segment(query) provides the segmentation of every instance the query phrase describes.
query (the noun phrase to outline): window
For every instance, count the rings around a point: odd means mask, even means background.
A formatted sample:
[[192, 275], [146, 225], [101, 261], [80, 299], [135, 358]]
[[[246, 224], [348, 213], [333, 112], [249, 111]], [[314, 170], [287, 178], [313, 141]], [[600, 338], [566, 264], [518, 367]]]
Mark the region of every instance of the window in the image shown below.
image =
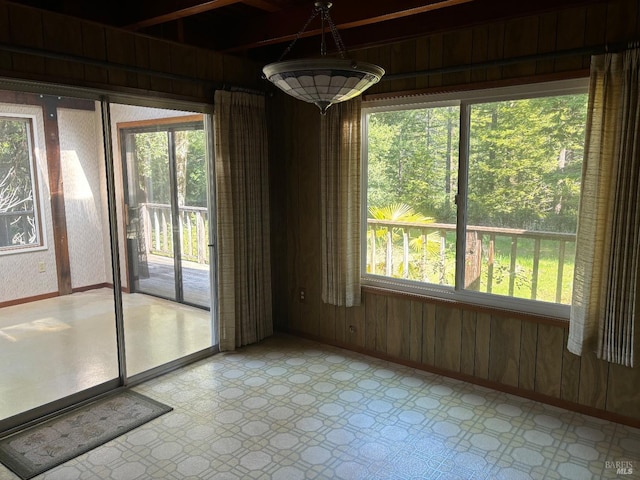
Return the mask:
[[0, 253], [17, 249], [42, 245], [42, 241], [34, 160], [31, 118], [0, 117]]
[[366, 233], [363, 237], [363, 259], [364, 283], [532, 312], [566, 315], [571, 299], [574, 256], [587, 100], [585, 81], [467, 94], [458, 97], [438, 96], [431, 102], [417, 104], [365, 106], [363, 145], [366, 185]]

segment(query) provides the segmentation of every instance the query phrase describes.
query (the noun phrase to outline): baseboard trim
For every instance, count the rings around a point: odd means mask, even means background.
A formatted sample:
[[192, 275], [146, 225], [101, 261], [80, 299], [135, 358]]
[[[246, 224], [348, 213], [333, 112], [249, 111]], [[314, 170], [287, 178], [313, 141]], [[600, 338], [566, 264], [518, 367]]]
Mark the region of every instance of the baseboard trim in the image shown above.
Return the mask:
[[102, 282], [104, 283], [90, 285], [79, 287], [74, 288], [72, 289], [72, 293], [76, 293], [88, 291], [92, 290], [105, 288], [109, 288], [113, 289], [113, 284], [111, 284], [106, 282]]
[[277, 331], [320, 343], [333, 346], [412, 368], [463, 381], [484, 387], [547, 404], [568, 410], [640, 429], [640, 419], [626, 416], [589, 406], [569, 401], [527, 390], [472, 376], [409, 360], [402, 359], [347, 343], [333, 340], [328, 340], [322, 337], [291, 329], [281, 329]]
[[58, 292], [52, 292], [48, 293], [29, 297], [23, 297], [23, 298], [0, 302], [0, 308], [18, 305], [47, 299], [56, 297], [60, 296]]

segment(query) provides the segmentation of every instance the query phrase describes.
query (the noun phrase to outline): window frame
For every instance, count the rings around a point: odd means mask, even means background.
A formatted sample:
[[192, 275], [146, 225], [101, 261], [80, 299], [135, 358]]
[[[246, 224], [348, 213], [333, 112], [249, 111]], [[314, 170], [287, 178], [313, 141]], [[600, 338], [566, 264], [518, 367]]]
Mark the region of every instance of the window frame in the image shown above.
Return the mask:
[[27, 126], [27, 141], [29, 153], [30, 173], [30, 177], [33, 195], [33, 213], [35, 221], [36, 242], [32, 244], [22, 245], [15, 245], [0, 247], [0, 256], [47, 250], [46, 227], [43, 217], [44, 208], [39, 169], [40, 162], [36, 145], [36, 138], [38, 138], [38, 119], [36, 115], [12, 112], [10, 107], [4, 111], [0, 111], [0, 119], [24, 121]]
[[[465, 256], [469, 159], [470, 133], [470, 114], [472, 105], [501, 101], [575, 94], [588, 94], [589, 77], [478, 90], [455, 91], [443, 93], [368, 101], [362, 103], [361, 182], [361, 285], [368, 286], [413, 295], [498, 309], [557, 318], [569, 318], [570, 305], [560, 304], [539, 300], [534, 300], [469, 290], [465, 290], [463, 281]], [[449, 106], [458, 105], [460, 110], [458, 161], [458, 188], [456, 196], [456, 267], [454, 286], [439, 285], [369, 273], [366, 272], [367, 253], [368, 183], [368, 114], [383, 112]]]

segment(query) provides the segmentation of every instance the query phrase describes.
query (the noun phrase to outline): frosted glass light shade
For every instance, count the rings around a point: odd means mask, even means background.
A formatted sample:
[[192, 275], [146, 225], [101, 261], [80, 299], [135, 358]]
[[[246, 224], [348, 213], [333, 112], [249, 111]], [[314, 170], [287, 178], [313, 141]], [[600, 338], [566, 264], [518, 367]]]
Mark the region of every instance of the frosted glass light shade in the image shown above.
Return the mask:
[[345, 101], [360, 95], [371, 86], [379, 81], [385, 72], [383, 68], [373, 64], [344, 59], [324, 58], [294, 60], [272, 63], [265, 66], [263, 72], [268, 80], [286, 93], [300, 100], [317, 105], [323, 114], [333, 104]]

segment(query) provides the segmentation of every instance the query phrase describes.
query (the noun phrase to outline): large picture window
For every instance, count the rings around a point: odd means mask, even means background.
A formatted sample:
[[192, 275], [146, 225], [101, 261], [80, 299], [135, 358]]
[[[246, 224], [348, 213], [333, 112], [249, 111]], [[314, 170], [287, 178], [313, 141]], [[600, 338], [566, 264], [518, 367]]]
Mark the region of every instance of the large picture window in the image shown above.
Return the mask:
[[571, 299], [574, 255], [587, 105], [586, 84], [574, 83], [470, 94], [456, 98], [441, 96], [428, 103], [364, 107], [364, 157], [366, 164], [366, 233], [363, 237], [363, 269], [366, 283], [528, 311], [565, 314]]
[[38, 200], [33, 148], [32, 124], [30, 118], [0, 117], [0, 253], [17, 249], [42, 245], [42, 239], [38, 205]]

